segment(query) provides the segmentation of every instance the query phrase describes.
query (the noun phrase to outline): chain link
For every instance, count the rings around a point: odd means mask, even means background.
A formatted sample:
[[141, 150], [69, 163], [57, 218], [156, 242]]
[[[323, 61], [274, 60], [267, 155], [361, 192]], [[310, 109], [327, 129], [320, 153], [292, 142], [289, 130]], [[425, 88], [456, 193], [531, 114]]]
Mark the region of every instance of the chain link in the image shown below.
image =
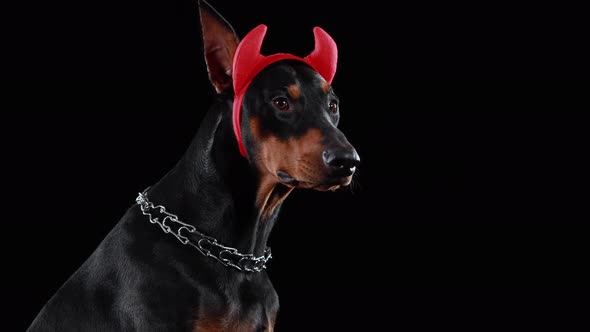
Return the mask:
[[[218, 243], [216, 239], [197, 231], [195, 227], [180, 221], [177, 216], [167, 211], [165, 207], [161, 205], [154, 206], [154, 204], [148, 200], [147, 195], [148, 188], [143, 193], [139, 193], [136, 202], [140, 207], [143, 215], [148, 216], [150, 223], [159, 225], [163, 231], [176, 237], [182, 244], [192, 246], [205, 256], [214, 258], [226, 266], [231, 267], [246, 272], [260, 272], [266, 268], [266, 264], [272, 257], [271, 248], [266, 248], [262, 256], [256, 257], [252, 254], [242, 254], [235, 248], [224, 246]], [[184, 230], [189, 234], [185, 236], [180, 233]], [[153, 214], [160, 214], [162, 218], [153, 216]], [[193, 241], [194, 236], [199, 239]]]

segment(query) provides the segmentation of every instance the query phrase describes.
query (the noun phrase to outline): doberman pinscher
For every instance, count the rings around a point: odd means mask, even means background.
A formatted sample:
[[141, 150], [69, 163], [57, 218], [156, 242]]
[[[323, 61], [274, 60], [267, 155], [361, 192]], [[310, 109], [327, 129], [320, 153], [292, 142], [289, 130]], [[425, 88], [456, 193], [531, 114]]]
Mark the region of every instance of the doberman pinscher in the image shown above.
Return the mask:
[[335, 72], [336, 51], [334, 41], [320, 27], [314, 30], [316, 45], [314, 52], [304, 59], [285, 53], [264, 57], [259, 52], [266, 28], [259, 25], [240, 42], [231, 26], [208, 4], [202, 1], [199, 5], [205, 57], [210, 79], [218, 94], [215, 103], [209, 110], [188, 150], [175, 167], [156, 184], [139, 195], [137, 200], [89, 258], [48, 302], [27, 331], [272, 331], [279, 307], [278, 297], [264, 268], [271, 255], [266, 243], [282, 203], [294, 188], [310, 188], [323, 191], [348, 186], [359, 160], [357, 152], [337, 127], [339, 116], [338, 98], [329, 84]]

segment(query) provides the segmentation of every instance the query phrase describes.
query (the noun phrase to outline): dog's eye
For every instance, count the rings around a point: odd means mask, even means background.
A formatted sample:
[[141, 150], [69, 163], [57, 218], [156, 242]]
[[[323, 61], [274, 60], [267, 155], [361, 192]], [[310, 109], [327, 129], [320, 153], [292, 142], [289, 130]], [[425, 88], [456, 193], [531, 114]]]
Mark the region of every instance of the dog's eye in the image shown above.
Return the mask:
[[290, 107], [288, 99], [284, 97], [278, 97], [274, 99], [273, 99], [272, 103], [275, 108], [282, 111], [286, 111], [290, 110]]
[[329, 102], [329, 106], [330, 112], [335, 113], [339, 112], [338, 111], [338, 102], [336, 100], [332, 100]]

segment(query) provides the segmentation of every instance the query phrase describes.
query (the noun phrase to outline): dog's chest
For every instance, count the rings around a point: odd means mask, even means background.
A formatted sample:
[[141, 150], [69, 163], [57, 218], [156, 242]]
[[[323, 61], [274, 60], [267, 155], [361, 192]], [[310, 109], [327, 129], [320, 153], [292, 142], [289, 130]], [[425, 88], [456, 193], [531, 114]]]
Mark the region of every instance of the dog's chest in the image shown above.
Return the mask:
[[231, 287], [231, 292], [222, 294], [218, 293], [213, 301], [210, 295], [204, 296], [195, 313], [196, 320], [192, 323], [192, 332], [213, 331], [260, 332], [269, 332], [274, 331], [274, 326], [279, 306], [277, 293], [269, 282], [262, 282], [260, 283], [243, 283], [239, 286], [235, 285]]
[[193, 332], [224, 331], [247, 332], [270, 332], [274, 331], [274, 327], [276, 316], [276, 312], [268, 313], [257, 311], [245, 315], [237, 312], [227, 312], [219, 314], [212, 313], [200, 314], [200, 317], [194, 321], [192, 329]]
[[194, 322], [192, 330], [194, 332], [232, 331], [239, 332], [273, 332], [274, 330], [275, 318], [268, 317], [265, 322], [261, 322], [259, 317], [246, 317], [240, 319], [231, 315], [224, 315], [220, 316], [212, 315], [210, 316], [204, 316]]

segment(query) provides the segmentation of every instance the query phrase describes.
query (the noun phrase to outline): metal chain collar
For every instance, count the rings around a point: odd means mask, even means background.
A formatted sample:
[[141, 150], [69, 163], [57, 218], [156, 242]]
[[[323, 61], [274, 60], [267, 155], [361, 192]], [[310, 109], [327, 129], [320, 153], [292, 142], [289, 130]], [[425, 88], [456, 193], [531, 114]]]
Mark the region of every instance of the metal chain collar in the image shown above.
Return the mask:
[[[139, 193], [136, 202], [140, 207], [143, 214], [149, 217], [150, 223], [159, 225], [165, 233], [174, 235], [182, 244], [192, 246], [205, 256], [214, 258], [226, 266], [232, 267], [240, 271], [247, 272], [260, 272], [266, 268], [266, 264], [272, 256], [270, 248], [266, 248], [262, 256], [256, 257], [252, 254], [242, 254], [235, 248], [224, 246], [218, 243], [216, 239], [205, 235], [197, 231], [194, 226], [181, 222], [177, 216], [166, 211], [166, 208], [160, 205], [156, 206], [147, 199], [147, 188], [143, 193]], [[184, 230], [186, 235], [180, 234]]]

